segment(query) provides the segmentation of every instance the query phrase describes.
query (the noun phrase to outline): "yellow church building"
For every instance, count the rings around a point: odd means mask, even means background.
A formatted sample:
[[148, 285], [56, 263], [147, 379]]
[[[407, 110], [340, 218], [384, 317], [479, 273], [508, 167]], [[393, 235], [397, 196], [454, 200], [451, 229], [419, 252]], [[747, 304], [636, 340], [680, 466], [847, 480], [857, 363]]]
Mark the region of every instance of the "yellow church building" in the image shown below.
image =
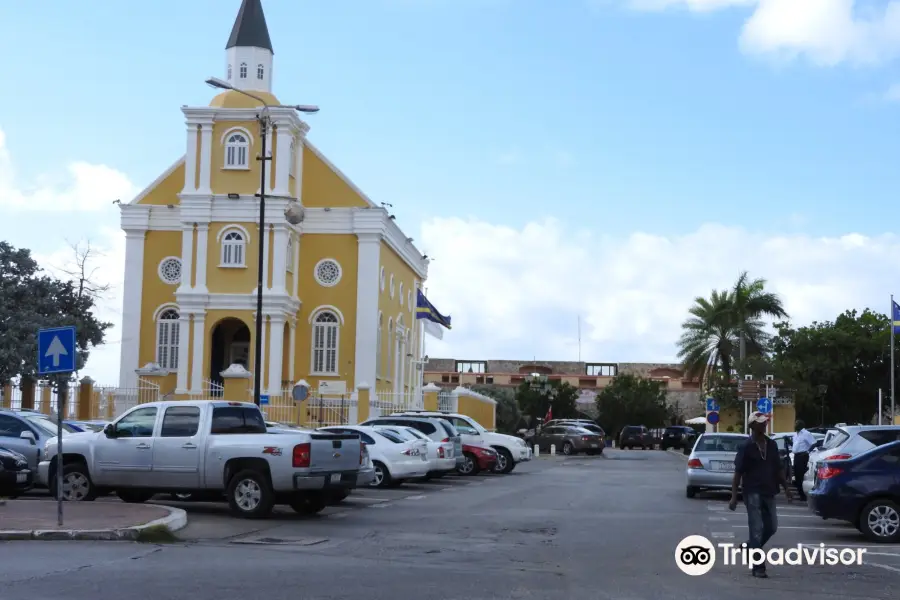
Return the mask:
[[[309, 127], [292, 108], [282, 107], [273, 93], [273, 50], [260, 0], [243, 0], [225, 51], [228, 90], [215, 96], [207, 107], [182, 107], [186, 126], [185, 153], [131, 202], [121, 205], [121, 225], [126, 237], [120, 388], [133, 389], [152, 378], [162, 397], [216, 397], [229, 373], [248, 378], [254, 364], [259, 235], [264, 237], [262, 372], [262, 394], [280, 397], [296, 380], [307, 380], [314, 392], [324, 385], [338, 395], [369, 387], [381, 399], [411, 397], [419, 388], [421, 334], [415, 314], [416, 292], [427, 278], [428, 262], [384, 208], [375, 204], [312, 144], [308, 137]], [[258, 155], [271, 156], [265, 163], [265, 229], [258, 228], [261, 164]], [[261, 146], [260, 113], [264, 101], [271, 121], [265, 148]], [[303, 221], [293, 226], [285, 217], [285, 210], [295, 202], [302, 206]]]

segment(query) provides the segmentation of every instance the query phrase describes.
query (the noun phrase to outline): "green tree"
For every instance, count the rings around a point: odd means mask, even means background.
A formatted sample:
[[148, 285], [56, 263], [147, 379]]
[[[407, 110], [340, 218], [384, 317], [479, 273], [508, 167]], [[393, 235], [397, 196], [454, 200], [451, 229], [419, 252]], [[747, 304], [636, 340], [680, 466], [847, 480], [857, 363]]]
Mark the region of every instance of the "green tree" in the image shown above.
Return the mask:
[[515, 434], [520, 427], [520, 423], [522, 415], [517, 402], [515, 391], [511, 388], [494, 385], [489, 385], [485, 384], [472, 386], [471, 390], [489, 397], [497, 401], [496, 410], [496, 427], [499, 433]]
[[644, 425], [650, 428], [659, 427], [671, 422], [673, 416], [666, 402], [666, 390], [662, 383], [630, 374], [616, 376], [611, 383], [598, 393], [596, 400], [599, 416], [598, 420], [608, 433], [617, 437], [622, 428], [627, 425]]
[[99, 321], [93, 314], [94, 296], [83, 291], [83, 286], [77, 282], [61, 280], [44, 273], [27, 249], [17, 249], [5, 242], [0, 241], [0, 382], [7, 382], [17, 376], [35, 379], [37, 371], [37, 331], [42, 328], [75, 325], [77, 333], [76, 343], [78, 347], [77, 368], [82, 369], [92, 348], [103, 343], [105, 332], [113, 324]]
[[852, 310], [844, 312], [833, 321], [815, 322], [808, 326], [795, 328], [786, 323], [777, 324], [777, 334], [773, 340], [773, 361], [779, 372], [776, 376], [794, 390], [794, 402], [798, 417], [808, 423], [869, 422], [877, 412], [877, 397], [879, 388], [883, 389], [887, 398], [890, 387], [890, 322], [887, 316], [866, 309], [862, 313]]
[[709, 298], [697, 297], [689, 311], [690, 316], [682, 325], [683, 332], [678, 344], [678, 356], [688, 377], [699, 377], [703, 389], [710, 390], [716, 373], [721, 373], [726, 381], [730, 380], [730, 375], [739, 356], [740, 341], [743, 336], [747, 356], [758, 355], [766, 351], [770, 337], [764, 329], [764, 318], [787, 318], [780, 297], [765, 290], [765, 279], [750, 279], [747, 272], [743, 272], [730, 290], [713, 290]]
[[558, 381], [550, 381], [536, 386], [528, 382], [524, 382], [516, 388], [515, 398], [522, 415], [530, 418], [530, 423], [532, 426], [537, 418], [544, 419], [552, 404], [552, 418], [577, 418], [578, 414], [576, 403], [579, 393], [577, 388], [567, 383], [562, 383]]

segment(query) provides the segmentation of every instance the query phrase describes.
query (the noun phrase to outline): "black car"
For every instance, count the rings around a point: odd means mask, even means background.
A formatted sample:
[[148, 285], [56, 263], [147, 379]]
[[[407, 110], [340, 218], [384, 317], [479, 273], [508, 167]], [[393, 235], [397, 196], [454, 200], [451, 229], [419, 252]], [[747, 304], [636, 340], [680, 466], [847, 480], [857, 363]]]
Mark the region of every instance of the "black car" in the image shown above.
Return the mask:
[[665, 429], [660, 442], [660, 446], [662, 450], [666, 450], [670, 448], [683, 449], [685, 445], [689, 440], [692, 444], [694, 440], [694, 431], [691, 427], [683, 426], [670, 426]]
[[0, 497], [6, 497], [15, 498], [33, 487], [34, 481], [33, 473], [28, 467], [27, 459], [22, 454], [0, 447]]
[[645, 450], [649, 449], [653, 447], [653, 439], [647, 427], [643, 426], [626, 426], [621, 431], [618, 442], [619, 449], [633, 449], [636, 447], [640, 447]]

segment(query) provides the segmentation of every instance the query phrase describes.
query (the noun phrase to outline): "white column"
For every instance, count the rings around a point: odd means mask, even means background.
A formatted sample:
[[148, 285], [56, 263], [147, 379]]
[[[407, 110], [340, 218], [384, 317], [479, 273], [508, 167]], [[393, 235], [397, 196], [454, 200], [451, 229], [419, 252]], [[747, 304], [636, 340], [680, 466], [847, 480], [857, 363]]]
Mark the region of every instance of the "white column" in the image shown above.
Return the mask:
[[399, 367], [398, 390], [401, 394], [404, 392], [404, 388], [406, 369], [406, 330], [398, 341]]
[[134, 388], [137, 384], [136, 370], [140, 367], [139, 360], [142, 295], [145, 231], [126, 230], [125, 268], [123, 294], [122, 321], [119, 387], [124, 388]]
[[182, 311], [179, 321], [179, 344], [177, 374], [176, 394], [187, 394], [189, 374], [188, 367], [189, 362], [188, 358], [191, 322], [190, 319], [191, 315]]
[[381, 240], [380, 234], [372, 233], [358, 233], [358, 254], [356, 336], [354, 379], [354, 387], [361, 384], [376, 385], [376, 357], [375, 352], [377, 336], [378, 303], [379, 293], [379, 271]]
[[193, 318], [192, 335], [193, 342], [192, 353], [192, 364], [190, 386], [191, 394], [202, 394], [203, 371], [205, 339], [205, 314], [201, 313], [196, 313]]
[[187, 134], [185, 158], [185, 184], [182, 193], [188, 194], [192, 194], [196, 193], [196, 182], [195, 178], [197, 163], [197, 139], [198, 125], [188, 121], [187, 128]]
[[303, 159], [305, 138], [301, 135], [297, 139], [295, 149], [295, 193], [294, 195], [302, 205], [302, 192], [303, 170]]
[[198, 184], [198, 193], [203, 194], [212, 194], [211, 185], [211, 158], [212, 144], [213, 122], [201, 124], [200, 169], [200, 178]]
[[270, 237], [269, 233], [272, 229], [272, 225], [266, 224], [262, 234], [264, 236], [263, 241], [263, 263], [264, 267], [263, 272], [263, 289], [266, 290], [270, 288], [269, 271], [269, 266], [271, 251]]
[[274, 229], [272, 257], [273, 262], [271, 287], [273, 291], [284, 293], [285, 291], [287, 260], [287, 245], [289, 232], [287, 228], [279, 226]]
[[181, 283], [179, 287], [179, 291], [191, 290], [193, 243], [193, 225], [184, 224], [182, 231], [181, 278]]
[[[272, 179], [272, 169], [274, 166], [274, 160], [268, 160], [266, 166], [266, 193], [274, 195], [271, 183]], [[271, 126], [267, 132], [265, 151], [264, 156], [268, 157], [272, 157], [273, 137], [274, 132]]]
[[296, 319], [292, 319], [289, 325], [289, 352], [288, 377], [292, 382], [295, 380], [296, 336]]
[[283, 125], [277, 128], [277, 138], [275, 162], [275, 179], [274, 194], [281, 196], [289, 196], [289, 179], [291, 160], [291, 141], [294, 136], [287, 125]]
[[400, 376], [401, 372], [401, 362], [400, 353], [401, 341], [403, 333], [403, 327], [395, 322], [395, 333], [394, 338], [391, 343], [391, 353], [393, 358], [392, 362], [393, 368], [392, 378], [393, 386], [393, 393], [396, 395], [402, 389], [401, 386]]
[[293, 270], [292, 297], [296, 298], [298, 297], [299, 277], [299, 256], [301, 237], [298, 233], [294, 239], [293, 250], [293, 256], [289, 259], [293, 261]]
[[283, 358], [283, 336], [285, 320], [284, 316], [280, 315], [272, 315], [270, 319], [269, 346], [268, 355], [268, 393], [271, 395], [277, 395], [281, 393], [281, 385]]
[[197, 225], [197, 244], [196, 267], [195, 290], [202, 293], [207, 293], [207, 274], [208, 252], [208, 238], [209, 226], [205, 223], [201, 223]]

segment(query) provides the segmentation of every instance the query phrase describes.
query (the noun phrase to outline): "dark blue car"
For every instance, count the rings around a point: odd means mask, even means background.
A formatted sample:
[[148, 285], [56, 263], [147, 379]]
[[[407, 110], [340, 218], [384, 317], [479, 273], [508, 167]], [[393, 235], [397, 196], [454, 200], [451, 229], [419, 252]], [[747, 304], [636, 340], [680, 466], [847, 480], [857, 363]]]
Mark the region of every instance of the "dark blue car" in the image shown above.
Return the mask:
[[886, 543], [900, 542], [900, 441], [878, 447], [849, 459], [825, 461], [820, 466], [814, 476], [814, 487], [809, 495], [809, 507], [821, 518], [850, 522], [855, 526], [869, 539], [875, 542]]

